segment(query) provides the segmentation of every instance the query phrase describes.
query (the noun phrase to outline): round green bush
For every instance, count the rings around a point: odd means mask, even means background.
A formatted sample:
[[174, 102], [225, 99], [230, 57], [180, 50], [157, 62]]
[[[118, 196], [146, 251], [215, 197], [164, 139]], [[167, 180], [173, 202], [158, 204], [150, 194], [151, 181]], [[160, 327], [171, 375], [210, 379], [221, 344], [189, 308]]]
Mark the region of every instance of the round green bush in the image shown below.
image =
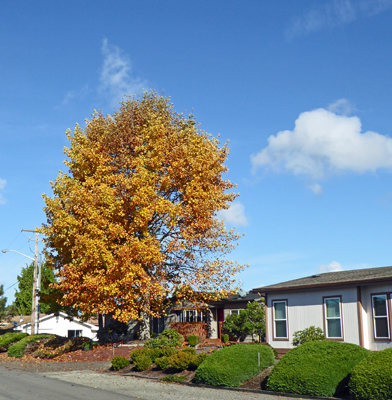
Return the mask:
[[169, 358], [170, 357], [165, 356], [155, 359], [155, 363], [157, 367], [163, 370], [167, 369], [170, 365]]
[[189, 346], [193, 346], [193, 347], [197, 345], [198, 341], [198, 337], [195, 335], [189, 335], [187, 339]]
[[152, 351], [150, 349], [146, 348], [140, 348], [142, 349], [137, 349], [131, 352], [130, 357], [134, 364], [139, 358], [141, 358], [147, 356], [149, 356], [151, 359], [151, 355]]
[[144, 354], [146, 355], [140, 355], [135, 361], [134, 359], [134, 364], [137, 370], [142, 371], [149, 369], [152, 365], [152, 359], [148, 356], [150, 355]]
[[177, 353], [179, 351], [176, 348], [172, 347], [164, 347], [160, 349], [161, 358], [162, 357], [164, 356], [169, 357]]
[[[200, 383], [217, 386], [239, 386], [246, 381], [250, 379], [263, 370], [274, 363], [275, 358], [272, 349], [266, 346], [260, 345], [251, 345], [240, 344], [226, 347], [213, 353], [197, 368], [194, 379], [195, 383]], [[260, 366], [258, 366], [258, 354], [260, 354]]]
[[315, 396], [332, 396], [337, 395], [347, 387], [349, 376], [353, 369], [359, 362], [370, 354], [370, 351], [354, 344], [332, 341], [315, 341], [305, 343], [291, 350], [276, 364], [268, 378], [266, 389], [273, 391]]
[[392, 399], [392, 348], [388, 348], [388, 349], [371, 354], [356, 365], [352, 372], [349, 384], [350, 393], [352, 398], [364, 400], [387, 400]]
[[111, 368], [116, 371], [121, 369], [129, 365], [130, 364], [130, 360], [128, 358], [121, 356], [115, 356], [111, 361]]
[[222, 341], [223, 343], [227, 343], [229, 340], [229, 335], [227, 334], [222, 334]]
[[176, 354], [170, 357], [169, 360], [170, 366], [175, 369], [181, 371], [188, 369], [189, 366], [193, 361], [196, 357], [196, 355], [188, 351], [181, 351]]

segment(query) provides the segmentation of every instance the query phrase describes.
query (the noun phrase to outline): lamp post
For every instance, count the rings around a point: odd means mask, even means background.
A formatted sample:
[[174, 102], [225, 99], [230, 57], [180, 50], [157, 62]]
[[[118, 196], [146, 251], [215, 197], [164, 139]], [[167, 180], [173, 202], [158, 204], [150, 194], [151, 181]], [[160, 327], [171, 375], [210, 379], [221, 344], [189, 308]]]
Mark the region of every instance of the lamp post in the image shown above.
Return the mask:
[[24, 231], [33, 232], [36, 234], [35, 247], [35, 257], [33, 258], [14, 250], [10, 250], [6, 249], [2, 250], [3, 253], [10, 252], [14, 252], [19, 254], [34, 261], [33, 287], [32, 300], [31, 328], [31, 333], [32, 335], [36, 333], [38, 334], [39, 328], [39, 289], [41, 288], [37, 287], [38, 275], [38, 239], [39, 231], [35, 230], [34, 231], [30, 230], [21, 230]]

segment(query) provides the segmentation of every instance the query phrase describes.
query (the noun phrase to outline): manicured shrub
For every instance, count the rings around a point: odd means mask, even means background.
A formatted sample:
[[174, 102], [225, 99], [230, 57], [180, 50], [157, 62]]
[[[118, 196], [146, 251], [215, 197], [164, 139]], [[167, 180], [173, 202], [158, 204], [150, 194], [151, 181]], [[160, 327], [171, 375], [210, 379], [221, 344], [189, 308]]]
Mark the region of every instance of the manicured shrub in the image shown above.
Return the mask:
[[152, 352], [151, 349], [145, 348], [140, 348], [142, 349], [137, 349], [131, 352], [130, 357], [131, 360], [135, 363], [137, 359], [141, 358], [142, 357], [149, 356], [151, 359], [151, 356], [150, 356]]
[[8, 350], [12, 343], [17, 342], [26, 337], [28, 333], [18, 332], [8, 332], [3, 335], [0, 336], [0, 352], [4, 352]]
[[[195, 383], [202, 383], [217, 386], [239, 386], [246, 381], [250, 379], [269, 366], [273, 364], [275, 358], [272, 349], [266, 346], [260, 345], [240, 345], [229, 346], [215, 352], [210, 355], [199, 367], [196, 371], [194, 379]], [[260, 353], [260, 366], [258, 366], [258, 353]]]
[[188, 351], [181, 351], [176, 354], [170, 357], [169, 360], [170, 366], [175, 369], [181, 371], [187, 369], [196, 357], [196, 355]]
[[152, 361], [148, 354], [144, 354], [146, 355], [140, 355], [135, 361], [134, 359], [134, 364], [137, 370], [142, 371], [149, 369], [152, 365]]
[[190, 335], [187, 340], [189, 345], [189, 346], [193, 346], [194, 348], [198, 342], [198, 337], [195, 335]]
[[350, 393], [353, 399], [370, 400], [387, 400], [392, 399], [392, 348], [387, 349], [376, 353], [371, 354], [356, 365], [352, 372], [349, 384]]
[[194, 370], [198, 368], [202, 363], [209, 355], [206, 353], [199, 353], [195, 358], [190, 364], [188, 368], [190, 369], [194, 369]]
[[190, 347], [185, 347], [181, 349], [181, 352], [188, 352], [194, 355], [196, 355], [196, 350], [194, 348]]
[[260, 343], [258, 344], [266, 346], [270, 348], [271, 348], [274, 354], [275, 358], [279, 357], [278, 356], [278, 353], [275, 348], [273, 348], [270, 344], [263, 342], [264, 343]]
[[165, 348], [161, 348], [160, 351], [161, 357], [165, 356], [168, 357], [169, 357], [177, 353], [179, 351], [176, 348], [172, 347], [163, 347]]
[[47, 335], [30, 335], [32, 336], [27, 336], [22, 339], [18, 342], [13, 344], [8, 350], [8, 356], [13, 357], [22, 357], [24, 354], [26, 346], [30, 343], [35, 343], [39, 341], [41, 339], [47, 338], [49, 336]]
[[128, 358], [121, 356], [115, 356], [111, 361], [111, 368], [116, 371], [121, 369], [124, 368], [130, 364], [130, 360]]
[[370, 351], [354, 344], [330, 341], [312, 341], [304, 344], [291, 350], [276, 364], [268, 378], [266, 388], [273, 391], [315, 396], [332, 396], [337, 395], [347, 387], [349, 376], [353, 369], [359, 362], [370, 354]]
[[145, 342], [144, 346], [148, 348], [176, 347], [180, 346], [184, 339], [183, 336], [173, 329], [168, 329], [163, 331], [163, 332], [159, 334], [158, 338], [153, 339]]
[[296, 331], [295, 333], [294, 331], [292, 344], [295, 346], [298, 346], [304, 343], [311, 341], [325, 340], [325, 336], [324, 333], [321, 328], [317, 327], [313, 326], [313, 325], [301, 331]]
[[167, 369], [170, 365], [169, 358], [170, 357], [165, 356], [155, 359], [155, 363], [157, 367], [163, 370]]
[[222, 334], [222, 337], [221, 338], [223, 343], [227, 343], [229, 340], [229, 335], [227, 334]]

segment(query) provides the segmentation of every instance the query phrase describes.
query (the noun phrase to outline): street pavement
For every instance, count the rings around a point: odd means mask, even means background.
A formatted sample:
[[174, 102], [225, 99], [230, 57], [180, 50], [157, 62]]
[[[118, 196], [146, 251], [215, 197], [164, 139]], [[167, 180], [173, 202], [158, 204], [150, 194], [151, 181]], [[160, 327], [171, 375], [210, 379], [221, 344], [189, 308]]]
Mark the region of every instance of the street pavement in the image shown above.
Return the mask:
[[87, 400], [91, 399], [96, 400], [135, 400], [138, 398], [131, 395], [127, 395], [104, 390], [104, 388], [96, 388], [89, 386], [83, 386], [79, 384], [62, 380], [50, 378], [42, 374], [37, 374], [16, 370], [10, 370], [0, 366], [0, 400], [30, 400], [34, 399], [47, 400]]

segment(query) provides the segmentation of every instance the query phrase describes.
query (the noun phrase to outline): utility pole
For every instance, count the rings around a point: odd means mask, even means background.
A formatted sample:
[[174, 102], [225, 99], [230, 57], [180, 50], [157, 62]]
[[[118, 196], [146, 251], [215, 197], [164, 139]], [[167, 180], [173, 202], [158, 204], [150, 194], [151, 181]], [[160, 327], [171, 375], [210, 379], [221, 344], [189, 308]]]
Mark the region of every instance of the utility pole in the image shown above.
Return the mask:
[[22, 231], [35, 233], [36, 236], [35, 241], [35, 249], [34, 266], [33, 283], [32, 304], [31, 327], [31, 335], [38, 333], [39, 327], [38, 325], [39, 321], [39, 295], [40, 287], [37, 287], [38, 269], [38, 254], [39, 230], [32, 230], [22, 229]]

